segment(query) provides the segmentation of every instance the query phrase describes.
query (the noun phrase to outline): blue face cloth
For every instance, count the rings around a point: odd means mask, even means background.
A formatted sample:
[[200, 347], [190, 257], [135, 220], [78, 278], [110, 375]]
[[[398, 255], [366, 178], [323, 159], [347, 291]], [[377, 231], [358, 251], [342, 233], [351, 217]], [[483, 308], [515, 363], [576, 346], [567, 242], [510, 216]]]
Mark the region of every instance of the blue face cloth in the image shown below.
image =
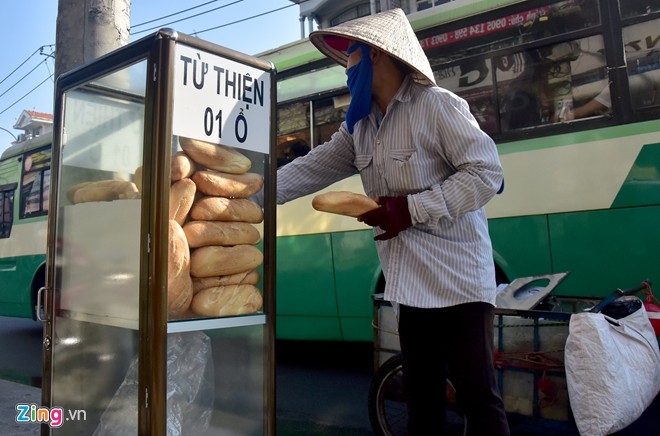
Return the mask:
[[347, 70], [347, 83], [351, 97], [351, 102], [346, 115], [346, 120], [348, 131], [352, 134], [356, 123], [367, 116], [370, 112], [372, 104], [372, 93], [373, 67], [369, 56], [370, 46], [359, 42], [353, 44], [347, 51], [349, 55], [359, 48], [361, 51], [361, 59], [358, 63]]

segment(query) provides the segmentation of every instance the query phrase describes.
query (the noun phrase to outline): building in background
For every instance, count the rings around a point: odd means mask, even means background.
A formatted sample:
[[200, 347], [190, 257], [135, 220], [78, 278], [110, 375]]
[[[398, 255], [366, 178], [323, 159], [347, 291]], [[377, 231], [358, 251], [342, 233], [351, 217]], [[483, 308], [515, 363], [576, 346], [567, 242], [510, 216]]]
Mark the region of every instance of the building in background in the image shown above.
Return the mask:
[[[290, 0], [300, 6], [300, 22], [301, 38], [307, 37], [311, 31], [320, 28], [328, 28], [353, 19], [395, 8], [400, 8], [407, 14], [425, 10], [454, 0], [344, 0], [340, 1], [332, 0]], [[307, 23], [307, 30], [304, 28]]]
[[53, 127], [53, 115], [51, 114], [29, 110], [23, 110], [13, 127], [14, 129], [23, 131], [23, 133], [18, 134], [16, 141], [12, 142], [12, 145], [22, 143], [37, 137], [48, 134], [51, 134]]

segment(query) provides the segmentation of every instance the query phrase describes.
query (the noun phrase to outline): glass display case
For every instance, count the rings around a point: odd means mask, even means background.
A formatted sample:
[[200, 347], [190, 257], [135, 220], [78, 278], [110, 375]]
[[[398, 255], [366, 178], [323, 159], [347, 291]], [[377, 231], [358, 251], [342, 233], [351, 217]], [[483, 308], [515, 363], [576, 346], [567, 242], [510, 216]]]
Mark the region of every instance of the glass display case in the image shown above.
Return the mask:
[[271, 63], [168, 29], [163, 29], [57, 78], [48, 246], [48, 266], [43, 309], [45, 314], [43, 406], [51, 415], [65, 418], [45, 420], [41, 434], [103, 435], [274, 434], [274, 193], [275, 71]]

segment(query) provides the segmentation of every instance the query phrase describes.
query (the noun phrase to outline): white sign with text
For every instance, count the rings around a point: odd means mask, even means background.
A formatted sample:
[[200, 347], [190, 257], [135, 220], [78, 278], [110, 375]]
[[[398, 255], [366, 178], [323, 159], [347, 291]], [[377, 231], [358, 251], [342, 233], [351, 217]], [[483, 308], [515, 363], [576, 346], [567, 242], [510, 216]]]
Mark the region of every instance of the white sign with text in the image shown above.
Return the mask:
[[173, 123], [173, 134], [219, 144], [265, 153], [269, 153], [271, 103], [270, 98], [270, 76], [269, 72], [177, 43], [175, 50], [175, 68]]

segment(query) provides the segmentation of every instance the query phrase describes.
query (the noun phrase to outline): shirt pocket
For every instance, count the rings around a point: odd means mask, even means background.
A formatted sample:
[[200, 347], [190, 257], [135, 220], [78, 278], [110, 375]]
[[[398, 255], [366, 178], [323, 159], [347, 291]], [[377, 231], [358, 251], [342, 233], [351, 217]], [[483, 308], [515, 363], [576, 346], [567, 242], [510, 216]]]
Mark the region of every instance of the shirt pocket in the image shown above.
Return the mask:
[[393, 194], [400, 194], [412, 192], [419, 188], [419, 178], [421, 177], [418, 159], [418, 153], [416, 148], [407, 148], [403, 149], [396, 149], [389, 152], [385, 161], [385, 176], [388, 182], [388, 186]]
[[409, 162], [413, 156], [417, 148], [407, 148], [405, 149], [399, 149], [391, 150], [389, 154], [390, 159], [394, 160], [394, 164], [403, 165]]

